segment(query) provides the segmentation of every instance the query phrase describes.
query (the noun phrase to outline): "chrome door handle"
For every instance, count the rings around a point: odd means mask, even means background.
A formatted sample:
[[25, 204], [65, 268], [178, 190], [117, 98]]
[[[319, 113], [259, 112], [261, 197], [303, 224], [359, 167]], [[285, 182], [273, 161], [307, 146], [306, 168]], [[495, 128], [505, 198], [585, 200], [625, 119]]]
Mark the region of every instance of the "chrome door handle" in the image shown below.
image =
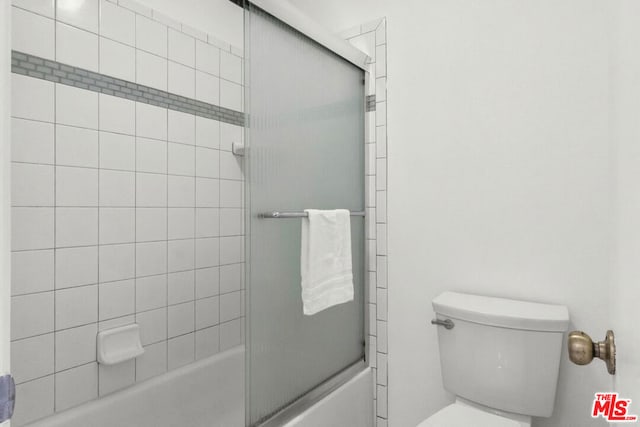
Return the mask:
[[432, 321], [431, 319], [431, 324], [436, 325], [443, 326], [447, 329], [449, 330], [454, 328], [454, 326], [455, 326], [453, 321], [449, 319], [443, 320], [437, 319], [433, 319]]

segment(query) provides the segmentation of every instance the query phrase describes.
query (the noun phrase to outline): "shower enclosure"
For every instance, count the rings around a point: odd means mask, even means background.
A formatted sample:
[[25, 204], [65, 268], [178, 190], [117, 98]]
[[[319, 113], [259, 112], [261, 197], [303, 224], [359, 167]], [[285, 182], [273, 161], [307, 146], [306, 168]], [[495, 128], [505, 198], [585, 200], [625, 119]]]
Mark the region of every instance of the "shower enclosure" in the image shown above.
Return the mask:
[[[247, 425], [259, 424], [279, 413], [278, 424], [284, 421], [290, 408], [323, 395], [328, 384], [334, 385], [339, 379], [364, 368], [365, 341], [364, 230], [364, 137], [365, 78], [363, 69], [293, 27], [273, 16], [292, 17], [269, 2], [256, 2], [245, 6], [245, 72], [247, 125], [246, 130], [246, 274], [247, 290], [246, 349], [247, 353], [246, 408]], [[355, 296], [353, 301], [333, 307], [312, 316], [303, 316], [300, 283], [300, 214], [305, 208], [350, 210], [354, 286]], [[364, 65], [362, 56], [354, 59]]]

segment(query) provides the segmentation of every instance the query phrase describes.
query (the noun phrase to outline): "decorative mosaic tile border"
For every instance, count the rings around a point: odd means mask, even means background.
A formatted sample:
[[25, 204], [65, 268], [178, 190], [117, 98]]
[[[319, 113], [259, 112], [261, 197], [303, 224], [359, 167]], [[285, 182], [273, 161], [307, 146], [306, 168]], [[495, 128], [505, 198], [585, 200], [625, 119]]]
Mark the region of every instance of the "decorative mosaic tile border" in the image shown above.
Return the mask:
[[366, 110], [364, 111], [368, 112], [375, 111], [376, 109], [376, 95], [374, 94], [372, 95], [367, 95], [366, 98]]
[[126, 99], [199, 116], [244, 127], [246, 115], [242, 112], [211, 104], [164, 91], [80, 68], [14, 50], [12, 54], [12, 72], [18, 74], [41, 79]]

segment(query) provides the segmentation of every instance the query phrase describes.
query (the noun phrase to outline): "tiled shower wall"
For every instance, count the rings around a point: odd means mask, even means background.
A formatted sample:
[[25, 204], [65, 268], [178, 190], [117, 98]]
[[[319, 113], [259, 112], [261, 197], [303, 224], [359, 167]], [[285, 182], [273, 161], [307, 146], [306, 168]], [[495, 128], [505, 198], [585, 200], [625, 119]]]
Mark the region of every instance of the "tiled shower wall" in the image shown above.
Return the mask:
[[[231, 143], [242, 143], [242, 51], [128, 0], [113, 1], [13, 0], [13, 43], [12, 170], [13, 192], [12, 365], [19, 395], [14, 424], [20, 426], [242, 343], [243, 336], [243, 176], [241, 159], [231, 154]], [[96, 364], [96, 335], [99, 330], [138, 322], [146, 353], [135, 360], [112, 366]]]
[[367, 257], [369, 294], [369, 348], [368, 361], [374, 372], [374, 414], [377, 426], [386, 427], [388, 418], [387, 405], [387, 355], [388, 351], [387, 340], [387, 226], [387, 102], [386, 93], [387, 75], [386, 58], [387, 54], [386, 33], [386, 19], [379, 19], [342, 32], [341, 36], [370, 57], [367, 91], [367, 126], [365, 152], [366, 193], [365, 197], [366, 213]]

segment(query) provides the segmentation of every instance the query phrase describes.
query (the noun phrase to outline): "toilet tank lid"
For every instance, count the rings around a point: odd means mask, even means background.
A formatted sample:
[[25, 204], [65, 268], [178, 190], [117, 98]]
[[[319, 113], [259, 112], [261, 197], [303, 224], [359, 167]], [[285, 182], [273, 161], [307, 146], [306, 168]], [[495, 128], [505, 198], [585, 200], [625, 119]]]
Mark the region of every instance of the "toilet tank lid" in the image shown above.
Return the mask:
[[436, 297], [432, 303], [435, 312], [440, 315], [453, 318], [486, 325], [516, 329], [539, 331], [563, 332], [567, 330], [569, 321], [569, 315], [567, 307], [562, 305], [546, 304], [484, 296], [453, 292], [444, 292]]

